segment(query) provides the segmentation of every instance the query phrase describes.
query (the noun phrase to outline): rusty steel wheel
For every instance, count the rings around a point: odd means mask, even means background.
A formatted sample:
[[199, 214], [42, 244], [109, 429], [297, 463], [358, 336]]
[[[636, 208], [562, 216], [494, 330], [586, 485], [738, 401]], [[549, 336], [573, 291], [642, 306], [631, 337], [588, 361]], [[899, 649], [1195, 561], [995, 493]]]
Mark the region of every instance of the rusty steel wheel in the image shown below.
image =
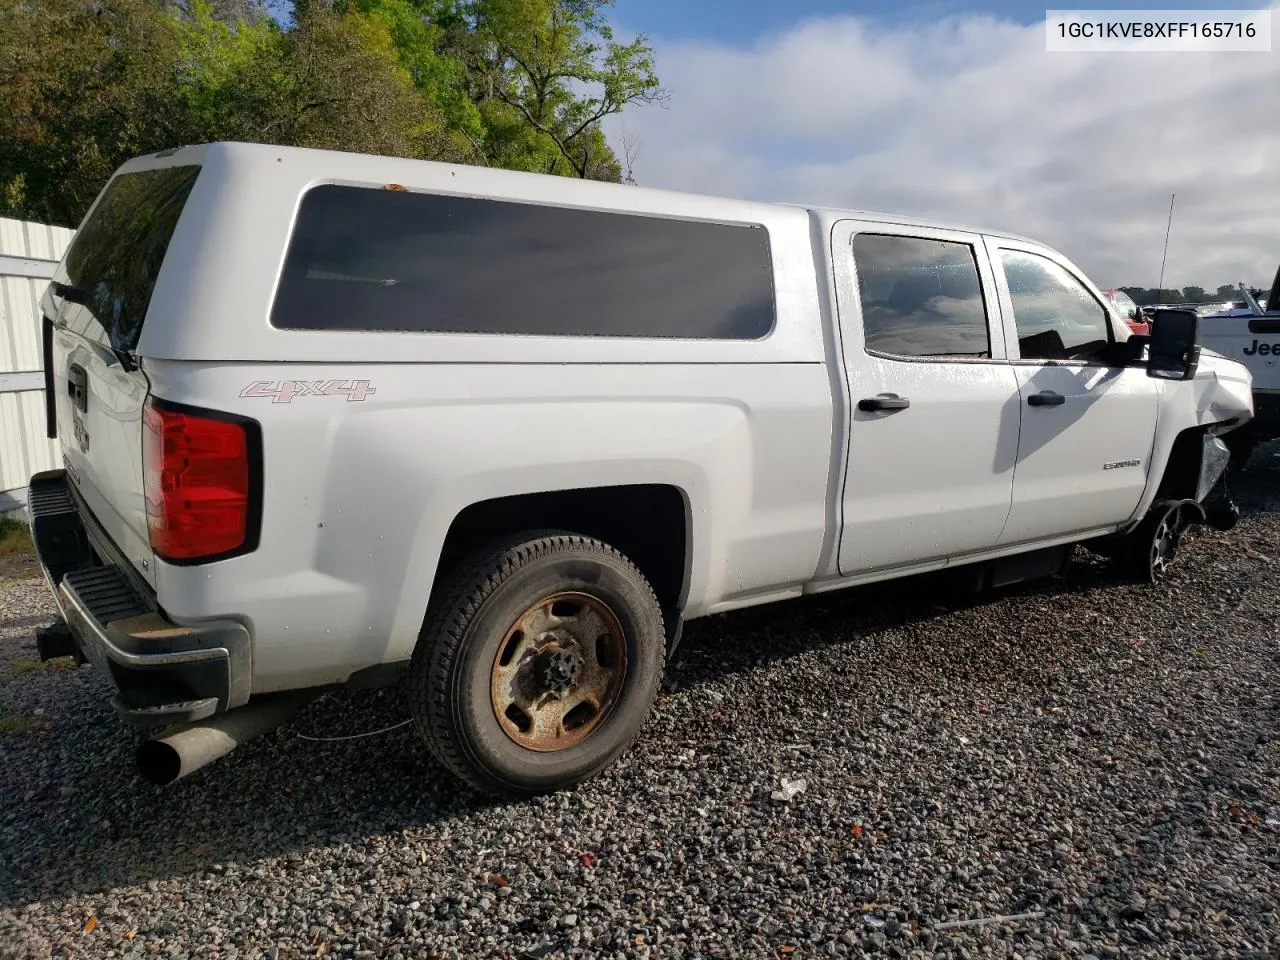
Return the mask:
[[521, 798], [583, 781], [604, 769], [637, 736], [656, 694], [664, 666], [666, 638], [662, 610], [647, 578], [627, 557], [608, 544], [582, 536], [551, 531], [521, 534], [480, 549], [459, 563], [437, 585], [410, 666], [410, 701], [417, 729], [436, 758], [451, 771], [485, 793]]
[[585, 593], [566, 592], [553, 595], [533, 604], [519, 617], [503, 639], [493, 663], [491, 675], [491, 697], [494, 713], [507, 736], [524, 748], [537, 751], [554, 751], [569, 748], [589, 736], [610, 713], [621, 691], [627, 668], [626, 644], [621, 625], [606, 603]]

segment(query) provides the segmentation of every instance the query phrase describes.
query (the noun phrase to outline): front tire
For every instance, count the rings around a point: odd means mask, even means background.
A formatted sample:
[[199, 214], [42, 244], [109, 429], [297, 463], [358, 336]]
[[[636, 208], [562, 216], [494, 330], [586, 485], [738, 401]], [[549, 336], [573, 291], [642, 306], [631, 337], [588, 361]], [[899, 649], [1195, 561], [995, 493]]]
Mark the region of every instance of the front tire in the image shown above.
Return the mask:
[[1247, 432], [1238, 430], [1227, 434], [1222, 438], [1230, 453], [1229, 468], [1235, 471], [1241, 471], [1245, 469], [1258, 443], [1257, 439]]
[[1136, 529], [1124, 537], [1124, 550], [1119, 559], [1131, 575], [1146, 583], [1159, 583], [1167, 578], [1170, 567], [1176, 559], [1183, 536], [1190, 525], [1190, 509], [1184, 502], [1157, 503]]
[[647, 579], [624, 555], [601, 541], [564, 533], [530, 533], [480, 550], [439, 583], [410, 664], [410, 694], [415, 727], [442, 765], [480, 791], [500, 797], [524, 797], [564, 788], [596, 775], [631, 744], [641, 728], [658, 689], [664, 667], [665, 637], [661, 608]]

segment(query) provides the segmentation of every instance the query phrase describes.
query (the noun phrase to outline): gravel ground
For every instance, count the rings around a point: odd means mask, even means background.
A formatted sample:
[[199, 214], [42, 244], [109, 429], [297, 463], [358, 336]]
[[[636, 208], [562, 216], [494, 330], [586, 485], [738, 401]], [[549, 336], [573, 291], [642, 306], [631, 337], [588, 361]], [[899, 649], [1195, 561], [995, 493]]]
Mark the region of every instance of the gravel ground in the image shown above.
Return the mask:
[[[167, 789], [147, 785], [130, 768], [134, 739], [104, 704], [105, 684], [89, 669], [35, 669], [31, 630], [50, 616], [41, 580], [0, 585], [0, 955], [165, 957], [836, 956], [1278, 956], [1280, 945], [1280, 447], [1264, 448], [1236, 487], [1246, 516], [1233, 532], [1197, 531], [1170, 583], [1155, 589], [1123, 584], [1085, 552], [1064, 577], [953, 606], [935, 586], [915, 580], [691, 623], [652, 721], [635, 748], [603, 777], [572, 792], [513, 806], [484, 802], [448, 781], [404, 728], [372, 739], [318, 743], [297, 736], [352, 733], [393, 724], [405, 714], [400, 693], [326, 696], [291, 724]], [[809, 788], [786, 803], [770, 799], [781, 777], [807, 779]], [[1011, 914], [1029, 917], [983, 925], [946, 925]]]

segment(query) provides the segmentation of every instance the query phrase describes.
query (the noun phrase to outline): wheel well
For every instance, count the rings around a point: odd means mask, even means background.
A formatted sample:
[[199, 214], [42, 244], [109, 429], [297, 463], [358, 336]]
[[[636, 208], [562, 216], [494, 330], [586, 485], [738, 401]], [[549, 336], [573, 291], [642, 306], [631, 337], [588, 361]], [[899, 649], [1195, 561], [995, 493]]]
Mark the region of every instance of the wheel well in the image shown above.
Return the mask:
[[1203, 443], [1208, 427], [1195, 427], [1183, 431], [1176, 437], [1156, 495], [1157, 499], [1194, 499], [1198, 488], [1203, 451]]
[[534, 529], [558, 529], [598, 539], [623, 552], [647, 576], [665, 612], [677, 610], [685, 581], [687, 550], [686, 502], [678, 488], [665, 485], [630, 485], [613, 487], [588, 488], [511, 496], [484, 501], [466, 507], [452, 522], [444, 543], [435, 579], [479, 545], [507, 534]]

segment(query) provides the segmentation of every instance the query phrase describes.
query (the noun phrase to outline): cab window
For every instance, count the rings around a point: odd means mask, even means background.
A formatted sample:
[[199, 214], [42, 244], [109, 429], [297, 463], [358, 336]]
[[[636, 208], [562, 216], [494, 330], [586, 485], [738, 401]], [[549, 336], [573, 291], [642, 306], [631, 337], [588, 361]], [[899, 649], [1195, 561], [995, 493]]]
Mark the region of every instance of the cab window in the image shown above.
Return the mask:
[[894, 235], [860, 234], [852, 239], [862, 312], [866, 350], [892, 356], [927, 358], [991, 358], [987, 314], [972, 246], [964, 243]]
[[1012, 302], [1021, 360], [1062, 360], [1091, 361], [1111, 343], [1112, 334], [1107, 309], [1068, 271], [1048, 258], [1027, 252], [1002, 251], [1001, 259]]

